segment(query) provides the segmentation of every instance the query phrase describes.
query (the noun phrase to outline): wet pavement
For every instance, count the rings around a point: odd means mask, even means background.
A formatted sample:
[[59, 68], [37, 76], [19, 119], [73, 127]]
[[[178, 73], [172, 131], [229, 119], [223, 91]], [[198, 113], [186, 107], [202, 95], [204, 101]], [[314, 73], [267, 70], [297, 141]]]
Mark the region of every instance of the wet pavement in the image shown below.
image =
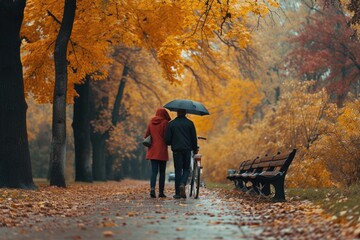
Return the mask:
[[84, 199], [78, 200], [84, 202], [74, 210], [74, 214], [62, 215], [36, 215], [36, 217], [28, 216], [21, 226], [0, 228], [0, 239], [352, 239], [343, 232], [340, 225], [332, 222], [323, 215], [322, 210], [308, 202], [271, 203], [249, 196], [245, 196], [237, 191], [215, 190], [201, 188], [199, 199], [188, 198], [176, 200], [172, 198], [173, 192], [173, 184], [169, 183], [167, 187], [167, 198], [150, 198], [148, 192], [148, 182], [126, 180], [121, 183], [108, 182], [103, 184], [112, 185], [112, 192], [102, 197], [97, 197], [82, 195]]

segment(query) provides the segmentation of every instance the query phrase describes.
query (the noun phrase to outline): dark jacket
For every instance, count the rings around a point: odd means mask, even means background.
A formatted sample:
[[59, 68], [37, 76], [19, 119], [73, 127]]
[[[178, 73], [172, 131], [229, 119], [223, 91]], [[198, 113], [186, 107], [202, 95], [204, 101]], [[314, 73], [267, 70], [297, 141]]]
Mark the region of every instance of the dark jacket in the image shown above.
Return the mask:
[[184, 116], [179, 116], [168, 123], [165, 133], [165, 142], [167, 145], [171, 145], [171, 149], [173, 152], [180, 151], [191, 150], [196, 151], [198, 146], [197, 145], [197, 139], [196, 130], [194, 125], [192, 121], [188, 119]]
[[152, 143], [151, 147], [148, 148], [146, 156], [146, 159], [150, 160], [162, 160], [167, 161], [168, 159], [168, 148], [164, 141], [165, 129], [170, 119], [170, 117], [167, 111], [163, 108], [159, 108], [156, 112], [156, 116], [153, 117], [150, 121], [147, 127], [147, 129], [144, 137], [146, 137], [151, 134], [152, 138]]

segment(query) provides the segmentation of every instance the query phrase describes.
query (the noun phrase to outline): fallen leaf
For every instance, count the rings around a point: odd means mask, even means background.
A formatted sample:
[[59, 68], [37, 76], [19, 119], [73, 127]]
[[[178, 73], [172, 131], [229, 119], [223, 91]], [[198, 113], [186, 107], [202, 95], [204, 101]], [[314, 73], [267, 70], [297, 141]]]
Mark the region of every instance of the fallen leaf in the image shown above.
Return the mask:
[[112, 231], [104, 231], [103, 234], [104, 237], [112, 237], [114, 235]]

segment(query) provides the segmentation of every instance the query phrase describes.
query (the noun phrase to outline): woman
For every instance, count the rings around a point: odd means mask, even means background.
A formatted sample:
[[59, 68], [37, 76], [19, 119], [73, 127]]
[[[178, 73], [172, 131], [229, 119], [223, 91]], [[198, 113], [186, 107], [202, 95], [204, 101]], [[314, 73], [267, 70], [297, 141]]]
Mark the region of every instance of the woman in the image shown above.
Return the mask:
[[156, 110], [156, 115], [151, 119], [149, 123], [145, 134], [145, 138], [150, 135], [152, 136], [152, 145], [147, 149], [146, 159], [151, 160], [152, 171], [150, 183], [150, 195], [152, 198], [156, 198], [155, 192], [156, 180], [158, 172], [160, 172], [159, 177], [159, 197], [163, 198], [167, 196], [164, 193], [166, 164], [169, 159], [168, 154], [168, 148], [164, 140], [166, 126], [171, 119], [167, 111], [163, 107]]

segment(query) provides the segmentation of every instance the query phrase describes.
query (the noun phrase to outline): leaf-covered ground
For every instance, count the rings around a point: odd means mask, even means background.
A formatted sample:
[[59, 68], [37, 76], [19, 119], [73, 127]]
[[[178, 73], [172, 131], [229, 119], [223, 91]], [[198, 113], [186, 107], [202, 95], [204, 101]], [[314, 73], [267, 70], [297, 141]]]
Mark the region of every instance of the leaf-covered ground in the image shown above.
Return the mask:
[[266, 200], [247, 195], [235, 190], [201, 189], [200, 199], [172, 200], [173, 190], [173, 183], [167, 183], [166, 188], [167, 199], [150, 199], [148, 191], [149, 183], [143, 181], [125, 180], [121, 182], [112, 182], [88, 184], [82, 183], [71, 184], [65, 189], [40, 185], [37, 191], [5, 189], [0, 189], [0, 239], [159, 239], [309, 239], [352, 239], [359, 236], [360, 226], [356, 226], [336, 223], [331, 216], [327, 216], [323, 210], [307, 201], [299, 201], [291, 200], [285, 203], [272, 203]]

